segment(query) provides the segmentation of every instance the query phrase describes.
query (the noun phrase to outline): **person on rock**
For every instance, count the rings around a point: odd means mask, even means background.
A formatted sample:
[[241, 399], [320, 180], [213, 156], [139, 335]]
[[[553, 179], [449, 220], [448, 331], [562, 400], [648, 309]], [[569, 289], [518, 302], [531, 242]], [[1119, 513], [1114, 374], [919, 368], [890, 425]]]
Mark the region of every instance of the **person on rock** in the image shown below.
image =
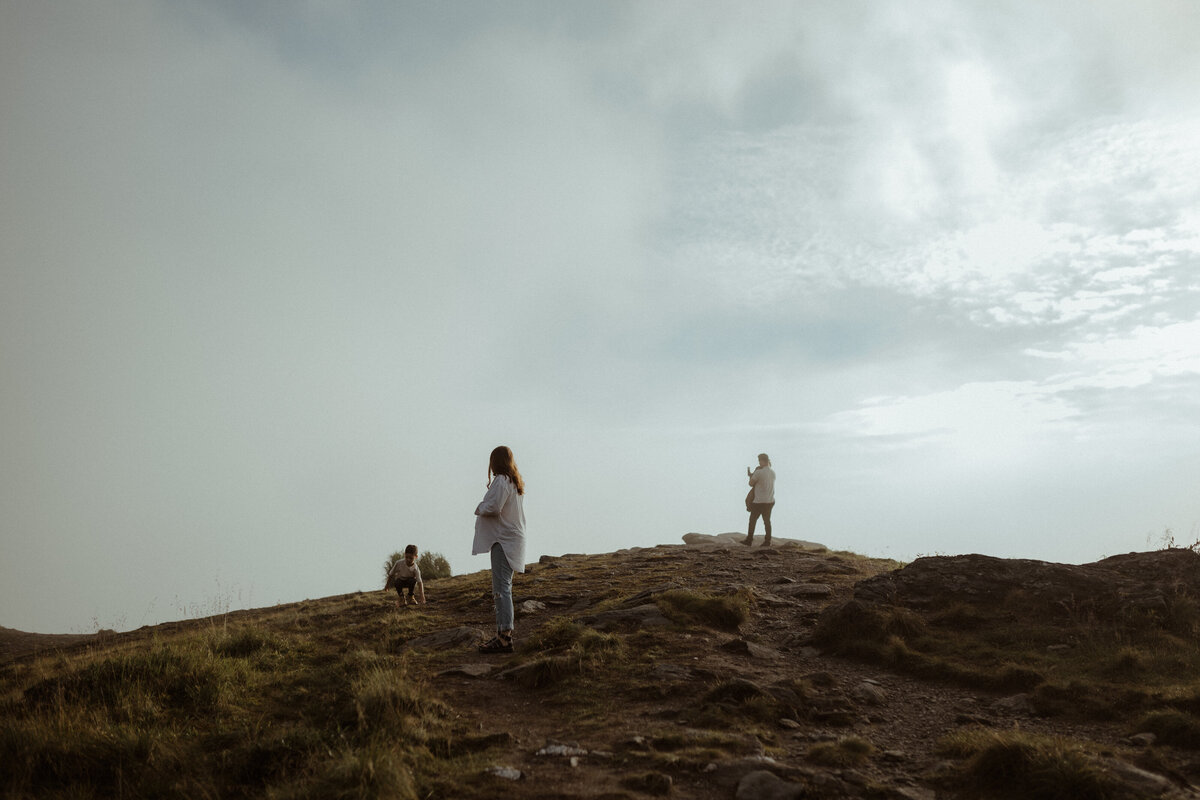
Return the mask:
[[517, 468], [511, 448], [499, 446], [492, 451], [489, 460], [487, 491], [475, 510], [476, 520], [472, 554], [490, 553], [497, 631], [496, 636], [478, 648], [482, 654], [513, 652], [514, 614], [512, 595], [513, 572], [524, 572], [526, 522], [523, 509], [524, 481]]
[[750, 514], [748, 528], [748, 535], [741, 543], [748, 546], [752, 545], [757, 521], [761, 515], [764, 529], [763, 547], [771, 546], [772, 532], [771, 515], [775, 500], [774, 496], [775, 476], [769, 457], [765, 452], [758, 455], [759, 466], [752, 471], [748, 466], [747, 471], [751, 490], [746, 499], [747, 510]]

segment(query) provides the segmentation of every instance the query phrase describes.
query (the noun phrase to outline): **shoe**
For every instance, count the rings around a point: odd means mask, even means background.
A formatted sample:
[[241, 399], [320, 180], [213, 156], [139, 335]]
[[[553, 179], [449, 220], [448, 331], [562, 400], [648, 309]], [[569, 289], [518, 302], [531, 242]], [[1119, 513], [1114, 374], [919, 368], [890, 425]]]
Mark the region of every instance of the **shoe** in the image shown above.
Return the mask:
[[770, 537], [768, 537], [763, 540], [761, 547], [770, 547], [771, 545], [771, 541]]
[[748, 546], [752, 546], [753, 538], [748, 536], [747, 538], [739, 541], [740, 544]]
[[497, 636], [478, 647], [479, 652], [484, 654], [511, 653], [514, 651], [512, 639], [505, 640]]

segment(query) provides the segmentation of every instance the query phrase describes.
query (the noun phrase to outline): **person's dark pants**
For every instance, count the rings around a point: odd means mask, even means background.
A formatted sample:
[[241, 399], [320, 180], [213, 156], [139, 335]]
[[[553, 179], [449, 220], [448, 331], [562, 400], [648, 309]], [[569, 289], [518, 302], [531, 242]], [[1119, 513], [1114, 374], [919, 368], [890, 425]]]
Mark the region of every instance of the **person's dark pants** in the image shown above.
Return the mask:
[[404, 590], [407, 589], [409, 598], [414, 598], [414, 594], [416, 582], [416, 577], [411, 578], [397, 578], [395, 582], [395, 587], [399, 597], [402, 601], [404, 598]]
[[764, 533], [764, 541], [770, 542], [772, 536], [771, 515], [773, 509], [774, 503], [759, 503], [755, 502], [750, 504], [750, 514], [747, 541], [751, 540], [754, 535], [757, 521], [761, 515], [763, 521]]

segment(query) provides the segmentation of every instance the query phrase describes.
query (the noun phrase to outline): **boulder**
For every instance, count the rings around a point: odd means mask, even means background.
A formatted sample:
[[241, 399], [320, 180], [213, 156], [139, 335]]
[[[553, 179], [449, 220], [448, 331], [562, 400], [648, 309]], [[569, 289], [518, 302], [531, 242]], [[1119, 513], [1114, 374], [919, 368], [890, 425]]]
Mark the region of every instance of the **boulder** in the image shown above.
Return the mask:
[[771, 772], [764, 770], [758, 770], [746, 774], [738, 783], [735, 796], [737, 800], [799, 800], [806, 796], [806, 789], [804, 785], [783, 780]]

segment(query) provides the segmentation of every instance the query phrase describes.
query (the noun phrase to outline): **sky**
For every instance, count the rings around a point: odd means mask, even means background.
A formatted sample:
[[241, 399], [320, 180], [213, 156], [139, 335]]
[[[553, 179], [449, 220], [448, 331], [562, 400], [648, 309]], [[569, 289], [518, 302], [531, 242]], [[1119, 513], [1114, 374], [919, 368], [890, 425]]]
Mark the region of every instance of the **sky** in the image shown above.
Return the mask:
[[745, 530], [746, 467], [768, 452], [777, 474], [774, 535], [897, 560], [964, 552], [1075, 563], [1200, 539], [1200, 59], [1200, 6], [1186, 0], [811, 2], [309, 2], [0, 0], [0, 626], [39, 632], [92, 632], [381, 588], [385, 557], [409, 543], [446, 556], [456, 574], [488, 568], [470, 547], [492, 447], [510, 445], [527, 483], [528, 557], [680, 543], [682, 534]]

